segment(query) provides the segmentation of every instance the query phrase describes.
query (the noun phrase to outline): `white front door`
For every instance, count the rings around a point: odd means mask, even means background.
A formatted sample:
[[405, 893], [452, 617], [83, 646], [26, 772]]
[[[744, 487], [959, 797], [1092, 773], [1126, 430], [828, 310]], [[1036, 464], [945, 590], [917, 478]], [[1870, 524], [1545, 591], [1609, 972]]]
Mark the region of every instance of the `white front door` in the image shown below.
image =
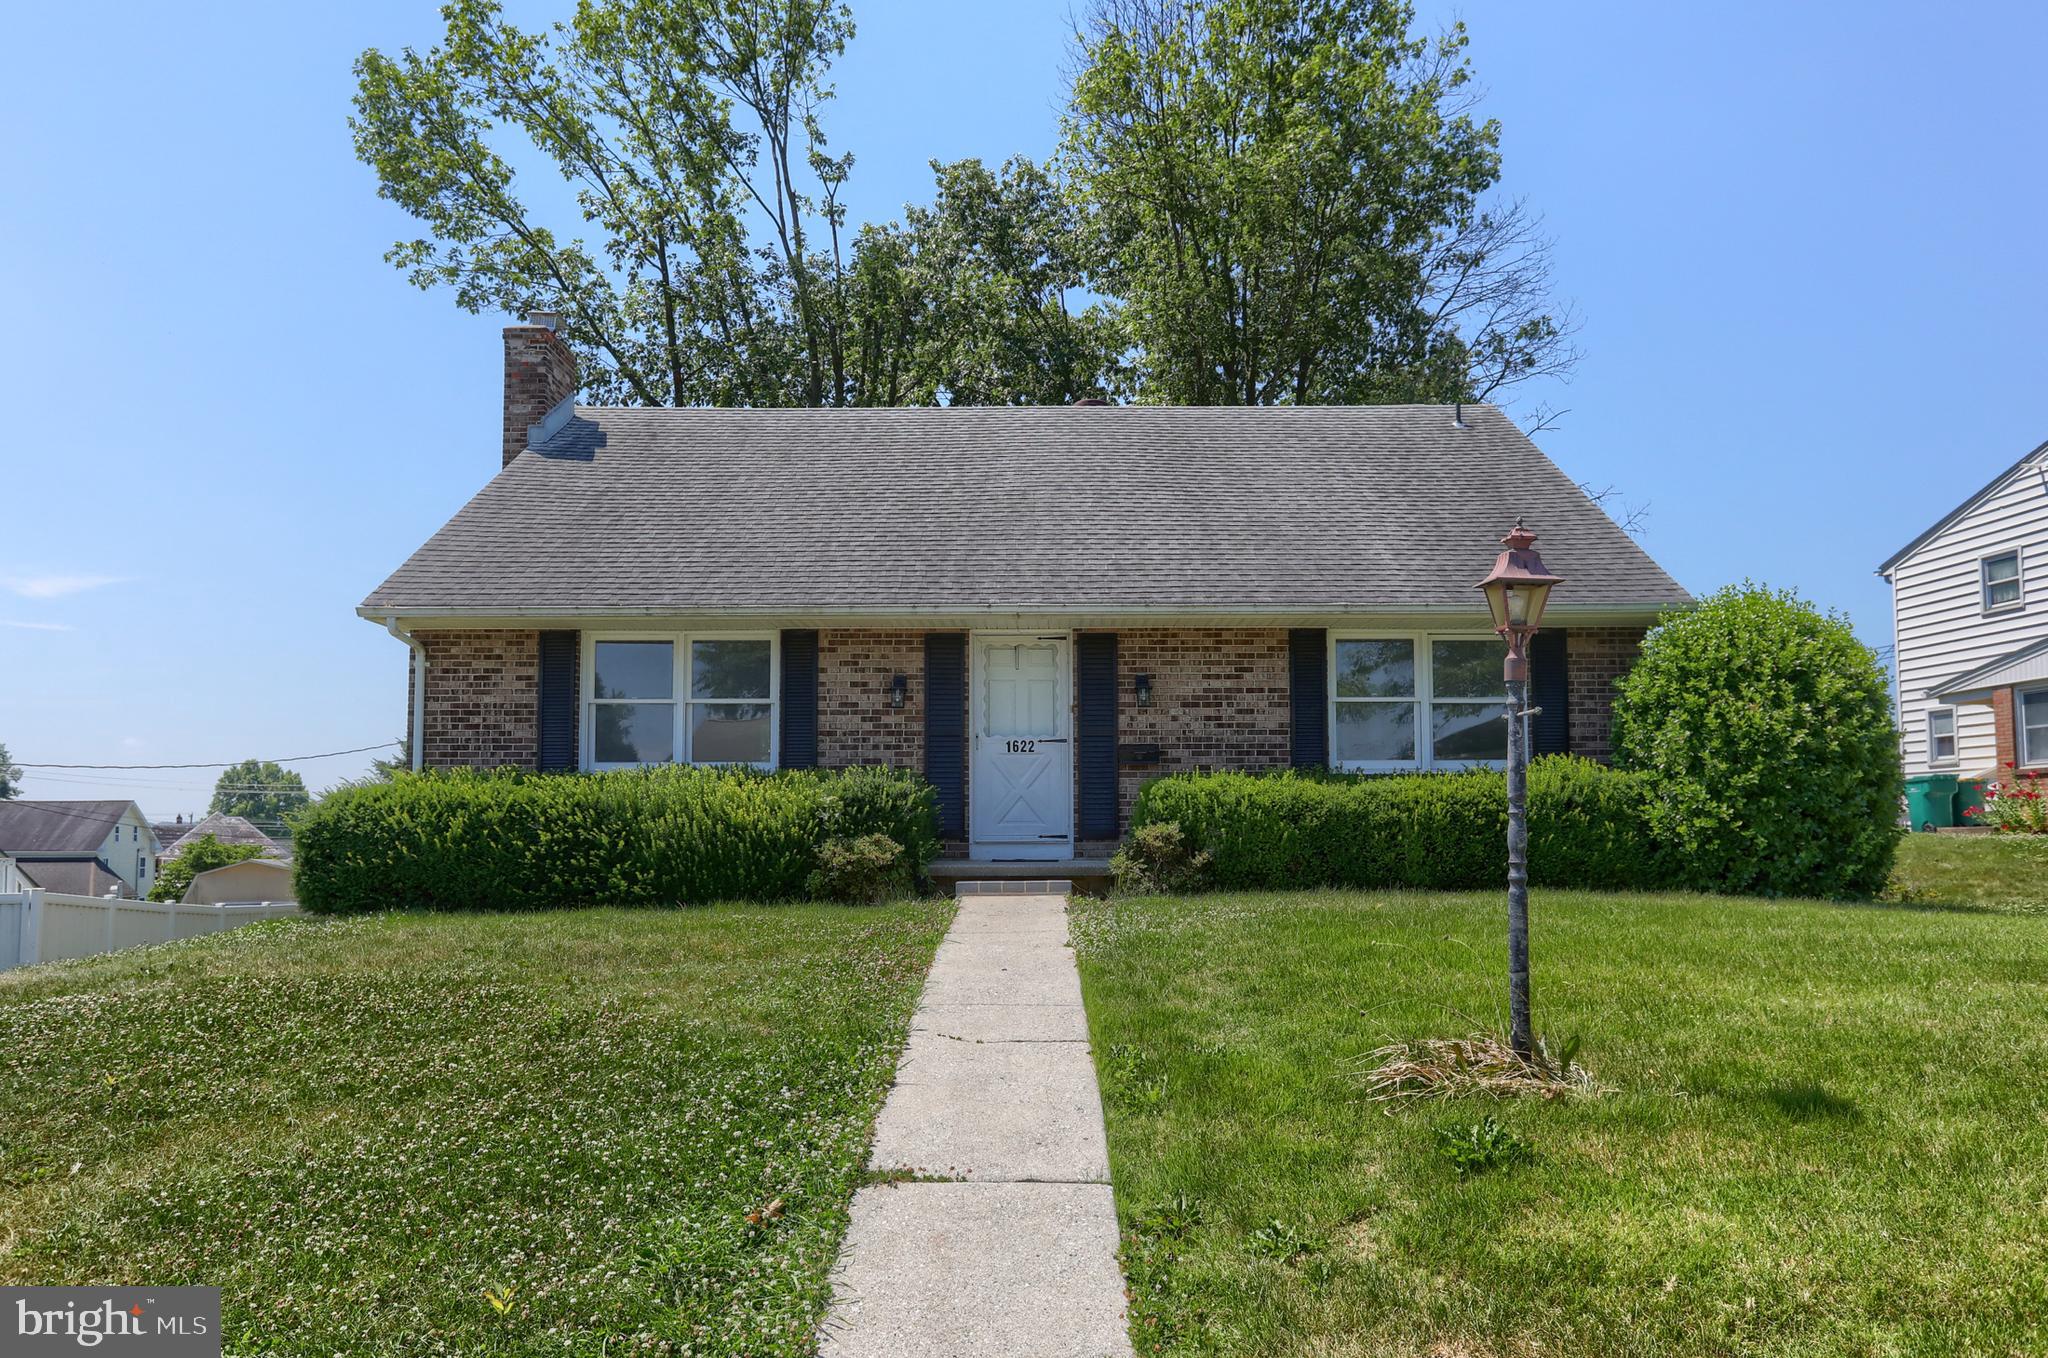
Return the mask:
[[1071, 730], [1069, 640], [1066, 636], [978, 634], [973, 638], [972, 775], [969, 797], [973, 856], [985, 859], [1061, 860], [1071, 857], [1073, 772]]

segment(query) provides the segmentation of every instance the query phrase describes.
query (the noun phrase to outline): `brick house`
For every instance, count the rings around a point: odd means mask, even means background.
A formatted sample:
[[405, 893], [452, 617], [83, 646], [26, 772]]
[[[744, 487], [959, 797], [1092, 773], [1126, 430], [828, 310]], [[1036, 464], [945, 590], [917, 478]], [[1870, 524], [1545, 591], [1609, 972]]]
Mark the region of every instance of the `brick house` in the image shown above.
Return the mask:
[[2007, 765], [2048, 770], [2048, 442], [2011, 464], [1878, 567], [1893, 589], [1896, 687], [1903, 764], [1907, 774], [1987, 775]]
[[1328, 765], [1369, 771], [1461, 767], [1505, 758], [1500, 649], [1478, 590], [1505, 528], [1525, 515], [1560, 586], [1532, 655], [1533, 749], [1607, 757], [1611, 691], [1656, 615], [1689, 596], [1494, 407], [1208, 408], [1129, 407], [776, 410], [578, 407], [574, 360], [548, 316], [506, 329], [502, 470], [357, 609], [412, 647], [409, 726], [416, 764], [594, 770], [665, 761], [832, 767], [878, 762], [920, 770], [938, 790], [951, 851], [984, 860], [1066, 860], [1103, 852], [1121, 836], [1142, 783], [1168, 771]]

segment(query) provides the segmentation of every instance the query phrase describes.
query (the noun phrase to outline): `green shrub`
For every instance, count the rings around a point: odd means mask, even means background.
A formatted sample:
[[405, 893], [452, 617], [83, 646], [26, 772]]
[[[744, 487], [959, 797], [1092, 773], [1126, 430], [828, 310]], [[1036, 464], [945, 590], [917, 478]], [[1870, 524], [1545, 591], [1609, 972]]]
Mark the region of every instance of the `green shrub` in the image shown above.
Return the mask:
[[720, 900], [781, 900], [801, 897], [826, 839], [883, 833], [903, 847], [908, 869], [919, 874], [938, 849], [935, 794], [911, 774], [892, 770], [786, 771], [671, 767], [596, 774], [544, 775], [513, 771], [401, 774], [389, 782], [341, 788], [294, 818], [297, 898], [311, 912], [348, 913], [388, 909], [452, 910], [526, 909], [603, 904], [675, 905]]
[[1647, 636], [1640, 660], [1620, 683], [1614, 710], [1614, 739], [1619, 764], [1643, 772], [1654, 791], [1647, 813], [1654, 833], [1685, 857], [1687, 878], [1704, 888], [1731, 892], [1844, 898], [1874, 896], [1887, 882], [1896, 845], [1901, 775], [1887, 676], [1873, 653], [1855, 638], [1845, 618], [1821, 612], [1792, 594], [1746, 585], [1722, 590], [1696, 608], [1668, 617]]
[[197, 873], [261, 856], [266, 851], [259, 845], [224, 843], [210, 833], [195, 839], [175, 856], [161, 863], [147, 898], [153, 902], [179, 902]]
[[807, 892], [814, 898], [872, 905], [910, 890], [911, 874], [902, 846], [886, 835], [877, 833], [851, 837], [836, 836], [826, 839], [818, 850], [817, 865], [807, 880]]
[[1213, 861], [1211, 854], [1195, 849], [1177, 822], [1165, 821], [1136, 826], [1126, 844], [1111, 859], [1110, 868], [1118, 890], [1135, 894], [1178, 894], [1204, 889], [1208, 885]]
[[[1184, 774], [1156, 780], [1143, 788], [1133, 815], [1133, 841], [1150, 826], [1177, 823], [1191, 847], [1210, 853], [1215, 884], [1231, 888], [1349, 887], [1366, 888], [1474, 889], [1500, 885], [1505, 877], [1506, 792], [1504, 775], [1496, 770], [1410, 775], [1349, 775], [1315, 772]], [[1538, 885], [1606, 889], [1637, 889], [1675, 884], [1675, 865], [1651, 832], [1644, 813], [1650, 799], [1645, 780], [1572, 756], [1546, 756], [1531, 762], [1529, 790], [1531, 878]]]

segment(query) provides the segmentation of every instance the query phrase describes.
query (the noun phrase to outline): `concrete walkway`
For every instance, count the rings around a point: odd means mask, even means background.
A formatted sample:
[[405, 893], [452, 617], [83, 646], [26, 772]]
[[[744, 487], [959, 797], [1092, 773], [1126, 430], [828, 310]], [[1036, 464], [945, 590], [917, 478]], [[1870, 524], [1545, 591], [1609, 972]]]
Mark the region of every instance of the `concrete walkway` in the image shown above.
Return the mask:
[[1064, 894], [962, 894], [955, 922], [937, 952], [892, 1090], [879, 1116], [870, 1168], [947, 1180], [871, 1186], [856, 1194], [819, 1351], [827, 1358], [1130, 1358], [1102, 1115], [1074, 958], [1067, 946]]

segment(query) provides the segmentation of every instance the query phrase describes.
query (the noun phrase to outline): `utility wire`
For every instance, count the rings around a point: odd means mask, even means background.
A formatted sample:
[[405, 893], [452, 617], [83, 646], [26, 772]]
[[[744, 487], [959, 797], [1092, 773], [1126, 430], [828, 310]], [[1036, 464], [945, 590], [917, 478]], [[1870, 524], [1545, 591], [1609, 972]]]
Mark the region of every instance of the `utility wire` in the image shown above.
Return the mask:
[[[137, 764], [131, 765], [113, 764], [37, 763], [15, 761], [15, 766], [24, 769], [125, 770], [148, 770], [228, 768], [251, 761], [238, 760], [200, 763]], [[284, 764], [308, 761], [378, 750], [403, 744], [398, 739], [346, 750], [254, 762]]]

